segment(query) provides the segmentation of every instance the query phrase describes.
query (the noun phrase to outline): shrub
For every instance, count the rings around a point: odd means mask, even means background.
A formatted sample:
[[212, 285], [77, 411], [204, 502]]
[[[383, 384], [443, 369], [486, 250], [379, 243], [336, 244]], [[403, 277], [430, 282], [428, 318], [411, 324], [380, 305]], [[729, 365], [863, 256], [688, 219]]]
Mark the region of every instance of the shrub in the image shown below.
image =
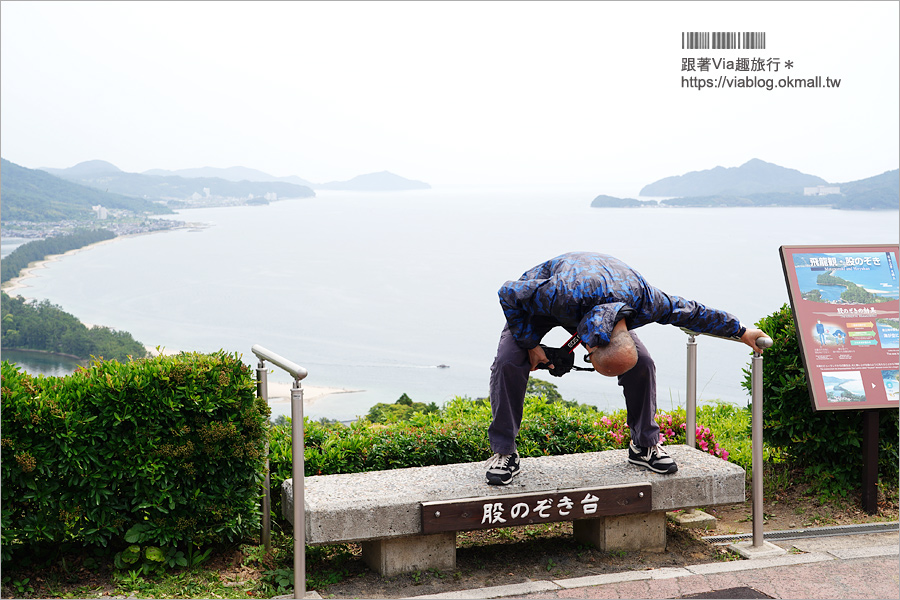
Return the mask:
[[[765, 352], [763, 363], [763, 392], [764, 396], [763, 437], [767, 445], [784, 451], [794, 463], [803, 468], [819, 488], [843, 495], [859, 487], [863, 463], [861, 450], [863, 425], [862, 412], [857, 410], [823, 411], [813, 410], [791, 310], [786, 303], [781, 309], [762, 319], [757, 325], [773, 339], [774, 345]], [[898, 475], [897, 447], [898, 435], [898, 414], [896, 410], [881, 410], [880, 415], [879, 450], [879, 472], [882, 480], [896, 482]], [[750, 390], [750, 371], [745, 369], [744, 387]]]
[[[491, 455], [487, 433], [492, 418], [488, 401], [456, 398], [436, 412], [418, 413], [405, 422], [388, 424], [372, 424], [362, 419], [349, 426], [305, 420], [305, 438], [304, 469], [307, 476], [382, 470], [419, 466], [483, 461]], [[557, 455], [627, 448], [630, 438], [624, 409], [606, 416], [591, 407], [578, 406], [568, 402], [549, 401], [542, 396], [526, 396], [522, 425], [517, 441], [519, 453], [523, 456]], [[270, 428], [270, 464], [273, 513], [280, 518], [281, 484], [292, 476], [290, 419], [285, 419], [285, 423]], [[659, 413], [656, 418], [661, 427], [661, 441], [670, 444], [685, 443], [685, 413], [683, 409], [669, 414]], [[713, 455], [727, 459], [728, 452], [718, 444], [709, 428], [698, 426], [698, 446]]]
[[393, 404], [377, 403], [370, 408], [366, 418], [372, 423], [395, 423], [407, 420], [417, 412], [437, 412], [438, 406], [433, 402], [427, 405], [419, 402], [414, 402], [405, 393]]
[[257, 399], [250, 369], [236, 357], [221, 352], [209, 355], [192, 353], [123, 363], [97, 361], [68, 377], [31, 377], [7, 362], [2, 362], [2, 526], [3, 558], [8, 559], [13, 546], [75, 541], [90, 544], [121, 544], [124, 533], [140, 530], [141, 543], [169, 546], [182, 542], [197, 544], [233, 540], [255, 531], [259, 524], [258, 498], [269, 409], [265, 402]]

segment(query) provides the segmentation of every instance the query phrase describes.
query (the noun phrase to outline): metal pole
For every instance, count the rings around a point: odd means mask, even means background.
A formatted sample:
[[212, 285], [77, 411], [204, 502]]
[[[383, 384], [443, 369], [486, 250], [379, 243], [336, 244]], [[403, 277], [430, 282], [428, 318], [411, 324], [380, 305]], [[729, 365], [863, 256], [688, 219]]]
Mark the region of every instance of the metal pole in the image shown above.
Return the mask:
[[696, 448], [696, 415], [697, 393], [697, 344], [695, 335], [689, 335], [687, 346], [687, 371], [686, 378], [687, 386], [686, 409], [686, 442], [689, 447]]
[[[261, 509], [262, 515], [262, 528], [261, 537], [266, 553], [271, 552], [271, 496], [270, 485], [271, 487], [269, 456], [269, 445], [267, 439], [265, 451], [266, 457], [265, 463], [264, 486], [264, 490]], [[267, 385], [267, 371], [264, 360], [259, 360], [257, 370], [257, 396], [266, 401], [268, 400]]]
[[292, 441], [293, 524], [294, 528], [294, 599], [303, 599], [306, 593], [305, 580], [305, 506], [304, 483], [304, 442], [303, 391], [300, 385], [300, 377], [296, 377], [291, 390]]
[[251, 350], [260, 360], [261, 366], [264, 361], [269, 361], [289, 373], [294, 379], [291, 392], [292, 446], [292, 475], [294, 542], [294, 598], [304, 598], [306, 594], [305, 581], [305, 510], [304, 487], [304, 441], [303, 392], [299, 382], [309, 374], [306, 369], [258, 345], [254, 345]]
[[763, 384], [762, 354], [754, 352], [751, 363], [752, 432], [752, 508], [753, 524], [752, 528], [753, 538], [752, 546], [756, 548], [762, 547], [764, 542], [763, 527], [764, 516], [763, 508]]
[[863, 461], [862, 484], [862, 507], [870, 516], [878, 513], [877, 497], [878, 465], [879, 428], [880, 413], [878, 409], [862, 410], [863, 420], [863, 440], [862, 447]]
[[[697, 394], [697, 346], [696, 335], [689, 335], [687, 344], [686, 403], [686, 439], [687, 445], [691, 448], [696, 448], [696, 416]], [[695, 511], [693, 508], [685, 509], [685, 514], [692, 515]]]

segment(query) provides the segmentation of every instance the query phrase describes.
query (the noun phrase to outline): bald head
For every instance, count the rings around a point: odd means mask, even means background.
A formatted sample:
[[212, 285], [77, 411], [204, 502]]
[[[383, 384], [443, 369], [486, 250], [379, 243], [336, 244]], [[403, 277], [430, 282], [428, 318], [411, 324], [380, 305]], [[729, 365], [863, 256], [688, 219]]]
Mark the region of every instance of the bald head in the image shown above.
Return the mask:
[[596, 371], [605, 376], [617, 376], [623, 374], [635, 366], [638, 358], [637, 351], [634, 341], [627, 329], [626, 323], [624, 319], [617, 322], [610, 339], [610, 343], [605, 346], [597, 347], [590, 355], [592, 365]]

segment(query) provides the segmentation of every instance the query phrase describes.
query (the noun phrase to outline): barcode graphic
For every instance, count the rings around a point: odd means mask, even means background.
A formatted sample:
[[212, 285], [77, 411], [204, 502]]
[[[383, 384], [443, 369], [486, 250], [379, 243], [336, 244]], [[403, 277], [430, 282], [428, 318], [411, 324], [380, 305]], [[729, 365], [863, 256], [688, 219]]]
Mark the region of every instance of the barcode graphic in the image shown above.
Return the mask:
[[682, 49], [766, 49], [766, 32], [682, 32]]

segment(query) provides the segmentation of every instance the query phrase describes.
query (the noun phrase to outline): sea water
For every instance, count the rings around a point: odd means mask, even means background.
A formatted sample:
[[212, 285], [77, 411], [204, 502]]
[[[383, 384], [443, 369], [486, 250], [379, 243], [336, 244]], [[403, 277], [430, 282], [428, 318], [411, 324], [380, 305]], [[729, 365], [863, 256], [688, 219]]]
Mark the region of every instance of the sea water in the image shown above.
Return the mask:
[[[127, 331], [142, 343], [169, 351], [236, 351], [253, 367], [258, 362], [249, 350], [255, 343], [309, 369], [303, 385], [360, 390], [326, 397], [305, 408], [311, 418], [353, 419], [378, 402], [394, 403], [404, 392], [415, 401], [442, 404], [456, 396], [483, 397], [488, 393], [489, 370], [504, 321], [496, 294], [501, 285], [540, 262], [568, 251], [598, 251], [621, 257], [659, 288], [731, 312], [750, 326], [788, 301], [778, 247], [782, 245], [897, 243], [898, 211], [839, 211], [822, 208], [590, 208], [590, 202], [602, 189], [571, 187], [451, 187], [399, 192], [319, 191], [314, 199], [283, 200], [262, 206], [185, 210], [173, 217], [199, 226], [170, 232], [125, 238], [71, 255], [40, 270], [19, 293], [29, 298], [48, 299], [85, 322]], [[698, 390], [701, 402], [719, 399], [745, 406], [749, 393], [740, 386], [750, 359], [750, 349], [739, 343], [701, 336], [699, 341]], [[660, 410], [684, 405], [687, 335], [672, 326], [650, 325], [636, 330], [657, 362]], [[597, 405], [603, 411], [625, 407], [617, 381], [584, 371], [556, 378], [545, 372], [535, 375], [556, 384], [564, 398]], [[544, 342], [561, 345], [568, 336], [556, 329]], [[269, 381], [290, 382], [290, 377], [275, 368]], [[273, 414], [290, 412], [287, 403], [273, 403]]]

